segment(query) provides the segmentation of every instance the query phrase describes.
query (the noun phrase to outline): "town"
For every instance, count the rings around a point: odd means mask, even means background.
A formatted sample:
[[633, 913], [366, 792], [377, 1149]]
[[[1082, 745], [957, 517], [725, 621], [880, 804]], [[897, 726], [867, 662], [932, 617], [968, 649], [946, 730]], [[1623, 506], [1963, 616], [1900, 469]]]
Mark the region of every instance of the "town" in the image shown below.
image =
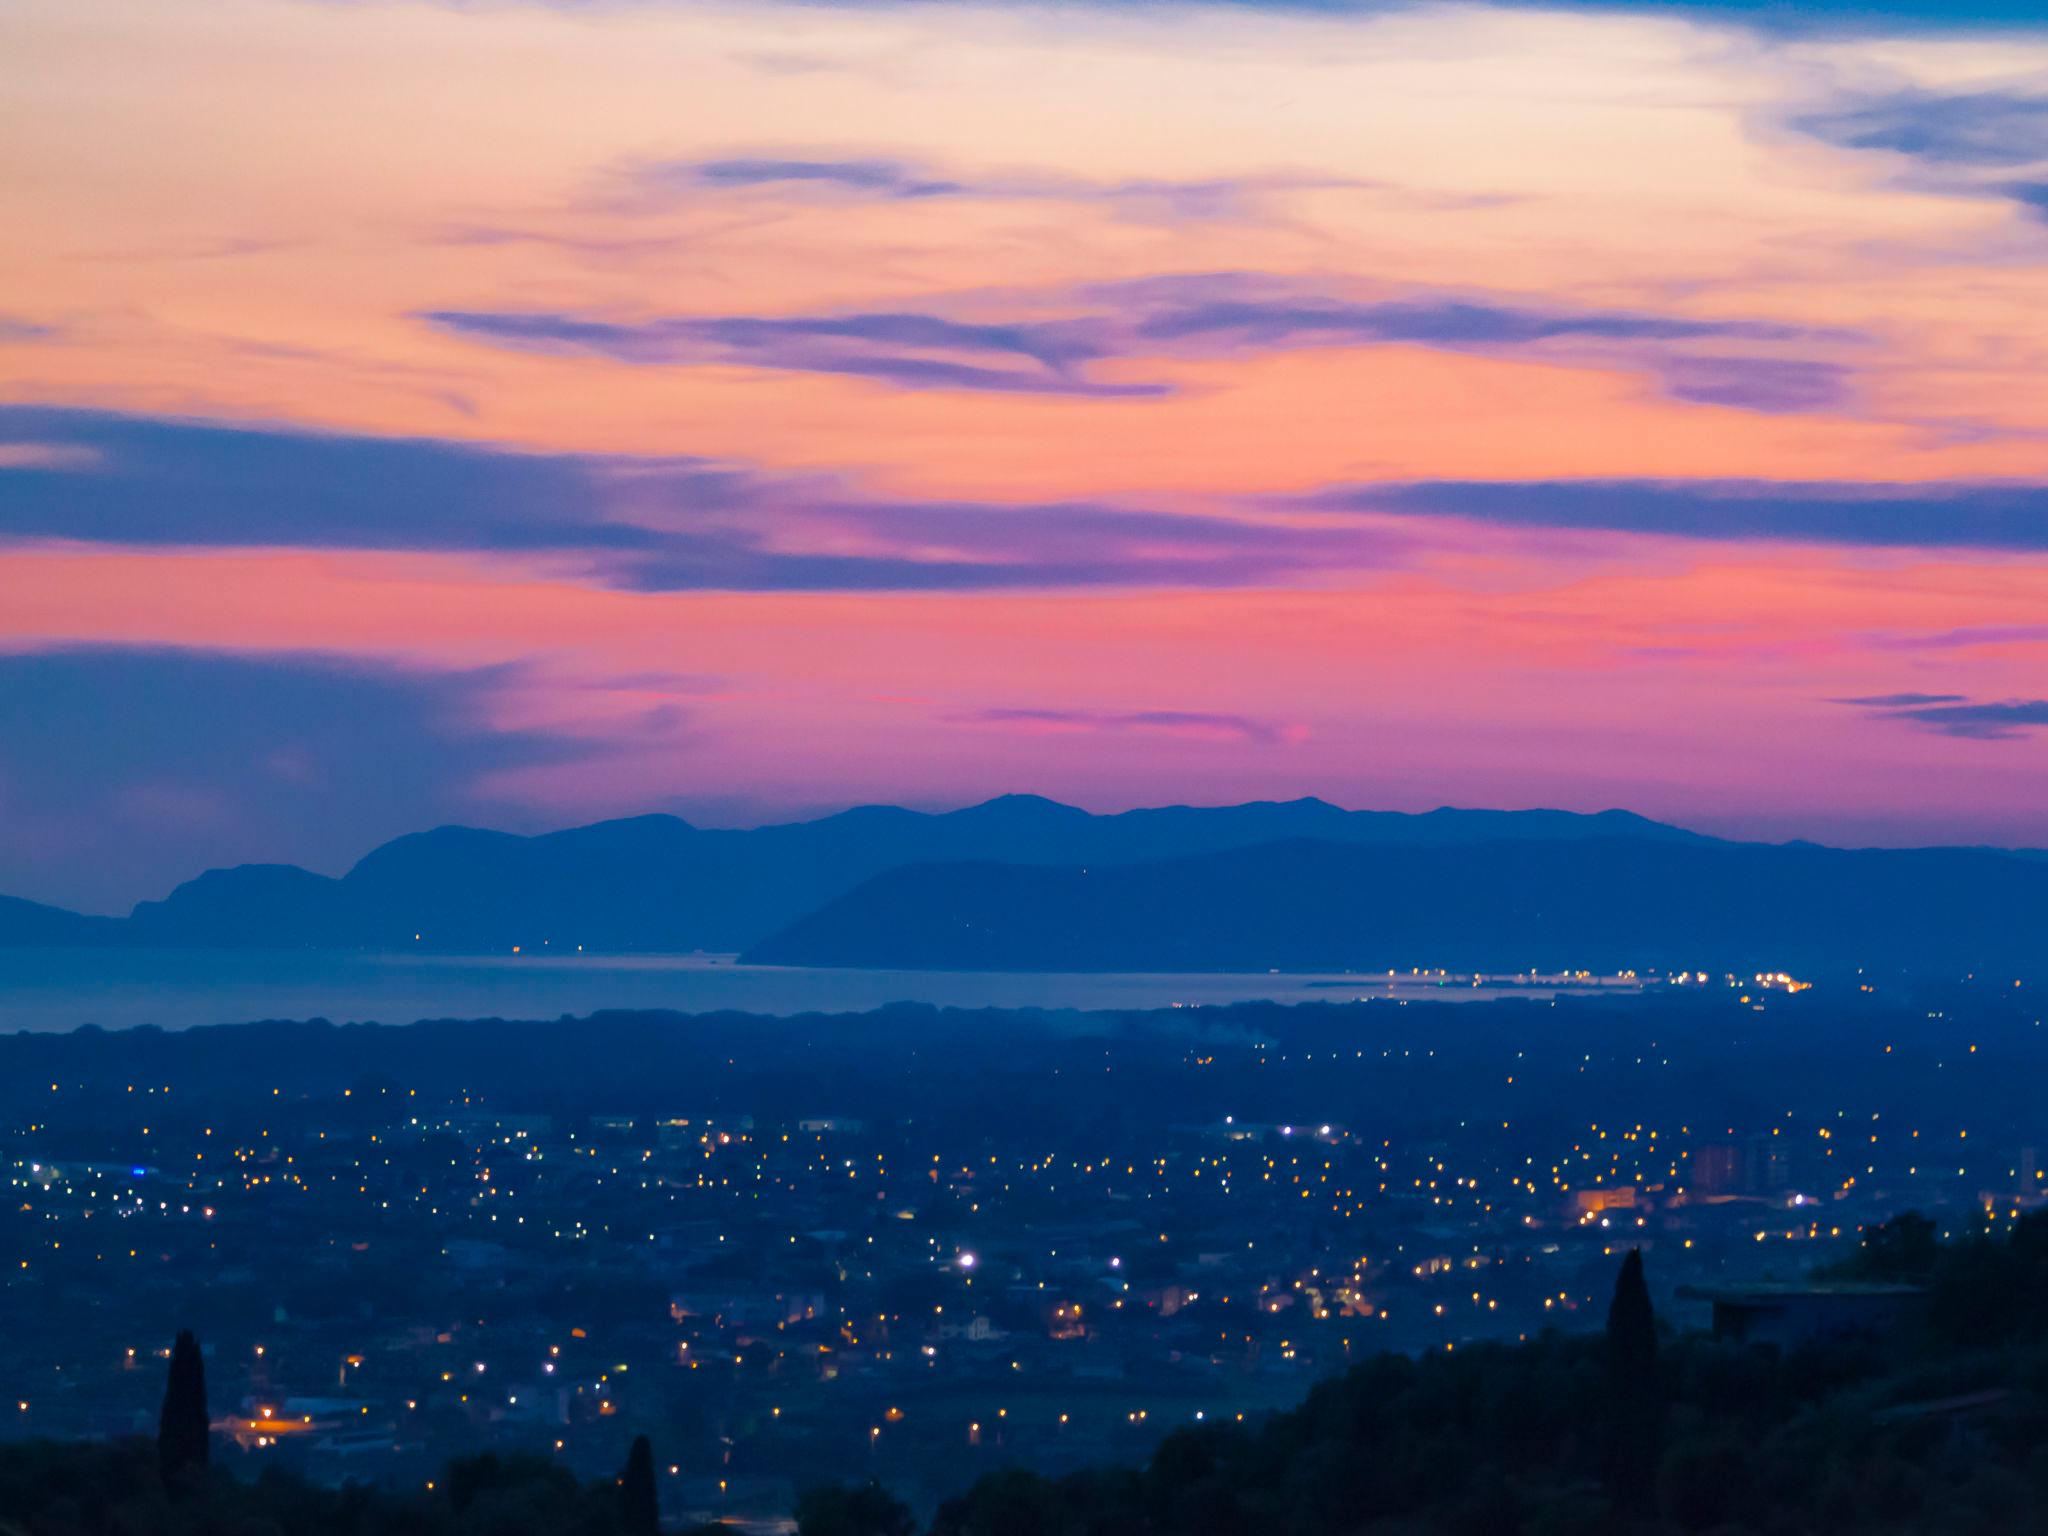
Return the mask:
[[541, 1023], [293, 1024], [0, 1037], [6, 1204], [6, 1437], [124, 1436], [153, 1426], [172, 1335], [188, 1326], [202, 1339], [220, 1456], [315, 1477], [422, 1487], [451, 1456], [486, 1449], [541, 1452], [586, 1477], [617, 1468], [635, 1434], [653, 1440], [668, 1511], [772, 1525], [811, 1484], [875, 1476], [924, 1513], [990, 1469], [1138, 1461], [1171, 1429], [1291, 1407], [1318, 1379], [1382, 1352], [1414, 1354], [1599, 1327], [1621, 1253], [1645, 1250], [1663, 1316], [1703, 1325], [1714, 1294], [1841, 1260], [1873, 1225], [1914, 1208], [1954, 1233], [2011, 1222], [2043, 1198], [2037, 1084], [2048, 1050], [2031, 991], [2006, 978], [1927, 984], [1775, 976], [1666, 984], [1639, 994], [1449, 1005], [1379, 1001], [1100, 1014], [892, 1011], [833, 1017], [619, 1015]]

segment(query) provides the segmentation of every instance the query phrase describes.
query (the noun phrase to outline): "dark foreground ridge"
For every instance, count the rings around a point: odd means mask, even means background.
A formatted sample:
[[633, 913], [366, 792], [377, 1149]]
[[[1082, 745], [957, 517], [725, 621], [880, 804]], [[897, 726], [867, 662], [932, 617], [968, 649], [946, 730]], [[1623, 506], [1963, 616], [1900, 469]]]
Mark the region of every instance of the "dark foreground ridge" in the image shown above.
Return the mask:
[[[1052, 1480], [1021, 1466], [991, 1473], [937, 1510], [931, 1536], [1467, 1536], [1803, 1532], [1808, 1531], [2004, 1533], [2039, 1530], [2048, 1491], [2048, 1412], [2047, 1215], [1999, 1221], [1991, 1211], [1978, 1231], [1943, 1247], [1928, 1222], [1909, 1213], [1872, 1232], [1847, 1264], [1797, 1285], [1806, 1297], [1887, 1296], [1897, 1309], [1883, 1326], [1816, 1330], [1788, 1346], [1659, 1329], [1637, 1248], [1621, 1256], [1604, 1331], [1408, 1356], [1382, 1354], [1316, 1386], [1299, 1407], [1256, 1421], [1185, 1426], [1164, 1438], [1143, 1467], [1100, 1466]], [[544, 1456], [467, 1456], [414, 1491], [319, 1487], [275, 1468], [249, 1482], [208, 1461], [196, 1342], [182, 1334], [173, 1358], [158, 1442], [19, 1443], [0, 1449], [0, 1523], [20, 1536], [182, 1536], [218, 1532], [336, 1536], [650, 1536], [662, 1529], [659, 1478], [647, 1437], [636, 1438], [618, 1476], [583, 1482]], [[796, 1501], [799, 1536], [915, 1536], [912, 1512], [875, 1482], [813, 1487]], [[710, 1533], [725, 1526], [675, 1524], [668, 1529]]]

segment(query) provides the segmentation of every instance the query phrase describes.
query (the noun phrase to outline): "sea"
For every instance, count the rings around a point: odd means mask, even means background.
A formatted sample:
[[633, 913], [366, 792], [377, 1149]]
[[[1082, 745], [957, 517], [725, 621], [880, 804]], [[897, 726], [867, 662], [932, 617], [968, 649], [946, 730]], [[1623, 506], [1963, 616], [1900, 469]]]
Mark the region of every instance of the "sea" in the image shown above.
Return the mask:
[[1469, 1001], [1636, 989], [1632, 979], [1573, 976], [1476, 977], [1469, 973], [1027, 973], [790, 968], [738, 964], [731, 956], [697, 954], [440, 956], [352, 951], [236, 950], [0, 949], [0, 1032], [155, 1026], [167, 1029], [268, 1020], [401, 1023], [443, 1018], [551, 1019], [608, 1010], [740, 1011], [774, 1016], [865, 1011], [901, 1001], [962, 1008], [1141, 1009], [1264, 1001]]

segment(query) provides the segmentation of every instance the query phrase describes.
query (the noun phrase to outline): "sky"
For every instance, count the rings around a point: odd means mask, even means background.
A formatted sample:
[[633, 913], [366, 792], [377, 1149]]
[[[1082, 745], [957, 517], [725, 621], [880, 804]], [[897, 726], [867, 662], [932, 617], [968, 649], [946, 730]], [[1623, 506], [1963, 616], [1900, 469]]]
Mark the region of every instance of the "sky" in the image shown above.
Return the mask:
[[737, 826], [878, 801], [937, 808], [1027, 790], [1097, 809], [1317, 795], [1351, 807], [1620, 806], [1727, 836], [2048, 845], [2048, 25], [2034, 0], [1271, 5], [1075, 0], [1056, 6], [685, 0], [10, 0], [0, 20], [0, 892], [113, 913], [210, 865], [287, 860], [337, 874], [381, 839], [449, 820], [529, 831], [651, 809]]

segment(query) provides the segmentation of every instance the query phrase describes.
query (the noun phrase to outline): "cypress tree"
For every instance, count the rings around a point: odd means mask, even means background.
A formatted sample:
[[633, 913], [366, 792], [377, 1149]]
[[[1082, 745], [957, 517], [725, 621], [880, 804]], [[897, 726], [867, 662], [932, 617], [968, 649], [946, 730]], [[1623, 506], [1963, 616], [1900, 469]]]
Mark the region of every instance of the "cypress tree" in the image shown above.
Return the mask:
[[198, 1343], [191, 1330], [181, 1330], [174, 1343], [160, 1419], [158, 1446], [160, 1472], [166, 1484], [175, 1488], [190, 1483], [203, 1474], [210, 1456], [210, 1420], [207, 1408], [203, 1361]]
[[1640, 1386], [1653, 1380], [1657, 1341], [1654, 1315], [1639, 1248], [1631, 1248], [1621, 1267], [1607, 1317], [1606, 1327], [1610, 1360], [1618, 1382], [1627, 1386]]
[[1656, 1373], [1657, 1336], [1653, 1309], [1646, 1283], [1640, 1249], [1632, 1248], [1623, 1261], [1607, 1317], [1607, 1349], [1610, 1379], [1608, 1438], [1609, 1476], [1617, 1495], [1628, 1505], [1640, 1506], [1650, 1494], [1661, 1453], [1662, 1406]]
[[633, 1441], [625, 1467], [619, 1481], [620, 1519], [624, 1536], [659, 1536], [660, 1524], [657, 1484], [650, 1442], [644, 1434]]

